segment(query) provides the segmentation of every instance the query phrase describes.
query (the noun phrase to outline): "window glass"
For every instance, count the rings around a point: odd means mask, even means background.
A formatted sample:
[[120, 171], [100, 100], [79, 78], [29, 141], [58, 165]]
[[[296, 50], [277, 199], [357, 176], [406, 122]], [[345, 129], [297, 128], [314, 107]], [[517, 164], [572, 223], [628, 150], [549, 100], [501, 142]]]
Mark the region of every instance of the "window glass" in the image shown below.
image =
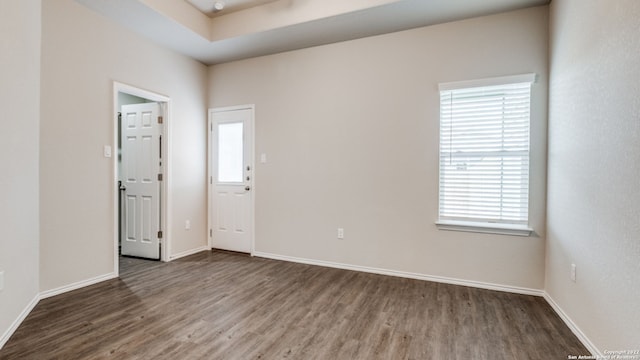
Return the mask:
[[218, 124], [218, 182], [232, 183], [243, 182], [243, 122], [225, 123]]
[[512, 224], [528, 224], [529, 172], [530, 82], [522, 82], [496, 85], [440, 90], [440, 145], [439, 216], [441, 220], [452, 220]]

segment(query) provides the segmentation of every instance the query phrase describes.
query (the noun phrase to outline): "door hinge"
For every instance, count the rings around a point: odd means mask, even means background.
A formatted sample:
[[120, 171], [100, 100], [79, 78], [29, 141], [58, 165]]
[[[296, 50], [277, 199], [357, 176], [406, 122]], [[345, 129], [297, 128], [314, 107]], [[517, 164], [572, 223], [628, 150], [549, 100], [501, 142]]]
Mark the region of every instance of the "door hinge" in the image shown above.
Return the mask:
[[163, 174], [161, 173], [159, 173], [157, 179], [159, 181], [163, 181]]
[[161, 230], [157, 232], [157, 235], [158, 239], [162, 239], [163, 235], [162, 231]]
[[157, 120], [158, 122], [158, 124], [163, 124], [163, 116], [158, 116]]
[[212, 237], [212, 229], [210, 229], [209, 232], [209, 236]]

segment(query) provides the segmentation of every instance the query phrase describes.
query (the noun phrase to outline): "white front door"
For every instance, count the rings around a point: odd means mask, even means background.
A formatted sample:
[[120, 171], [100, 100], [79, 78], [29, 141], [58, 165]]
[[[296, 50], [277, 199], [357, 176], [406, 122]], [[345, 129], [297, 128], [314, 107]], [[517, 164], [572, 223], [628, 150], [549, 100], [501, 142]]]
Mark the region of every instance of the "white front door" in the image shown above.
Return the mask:
[[159, 105], [155, 103], [138, 104], [122, 106], [121, 129], [122, 156], [121, 177], [124, 190], [123, 204], [122, 208], [124, 221], [122, 225], [124, 236], [121, 242], [121, 254], [152, 259], [160, 259], [159, 237], [161, 237], [160, 226], [161, 158], [161, 136], [162, 126], [159, 120]]
[[211, 194], [210, 198], [211, 228], [211, 244], [212, 248], [251, 253], [253, 244], [253, 188], [253, 106], [210, 110], [210, 178]]

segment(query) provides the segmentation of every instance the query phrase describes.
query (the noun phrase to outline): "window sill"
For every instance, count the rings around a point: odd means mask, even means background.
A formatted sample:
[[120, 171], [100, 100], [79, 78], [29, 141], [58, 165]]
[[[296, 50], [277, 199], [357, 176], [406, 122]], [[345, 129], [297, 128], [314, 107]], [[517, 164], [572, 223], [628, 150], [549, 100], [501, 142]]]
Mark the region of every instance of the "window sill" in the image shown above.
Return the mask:
[[473, 222], [449, 220], [440, 220], [435, 222], [439, 230], [456, 231], [496, 234], [518, 236], [530, 236], [533, 231], [534, 230], [525, 225], [505, 224]]

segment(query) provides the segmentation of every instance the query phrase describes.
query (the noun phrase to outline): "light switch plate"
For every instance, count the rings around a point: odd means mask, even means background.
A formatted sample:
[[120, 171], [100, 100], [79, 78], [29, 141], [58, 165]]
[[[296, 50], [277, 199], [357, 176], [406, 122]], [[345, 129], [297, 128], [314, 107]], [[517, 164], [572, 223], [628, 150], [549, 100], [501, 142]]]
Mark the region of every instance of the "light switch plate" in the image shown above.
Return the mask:
[[267, 157], [266, 153], [262, 153], [260, 156], [260, 162], [262, 163], [266, 163], [267, 161]]
[[103, 149], [103, 153], [105, 158], [110, 158], [112, 155], [112, 150], [111, 146], [107, 145], [105, 145]]

